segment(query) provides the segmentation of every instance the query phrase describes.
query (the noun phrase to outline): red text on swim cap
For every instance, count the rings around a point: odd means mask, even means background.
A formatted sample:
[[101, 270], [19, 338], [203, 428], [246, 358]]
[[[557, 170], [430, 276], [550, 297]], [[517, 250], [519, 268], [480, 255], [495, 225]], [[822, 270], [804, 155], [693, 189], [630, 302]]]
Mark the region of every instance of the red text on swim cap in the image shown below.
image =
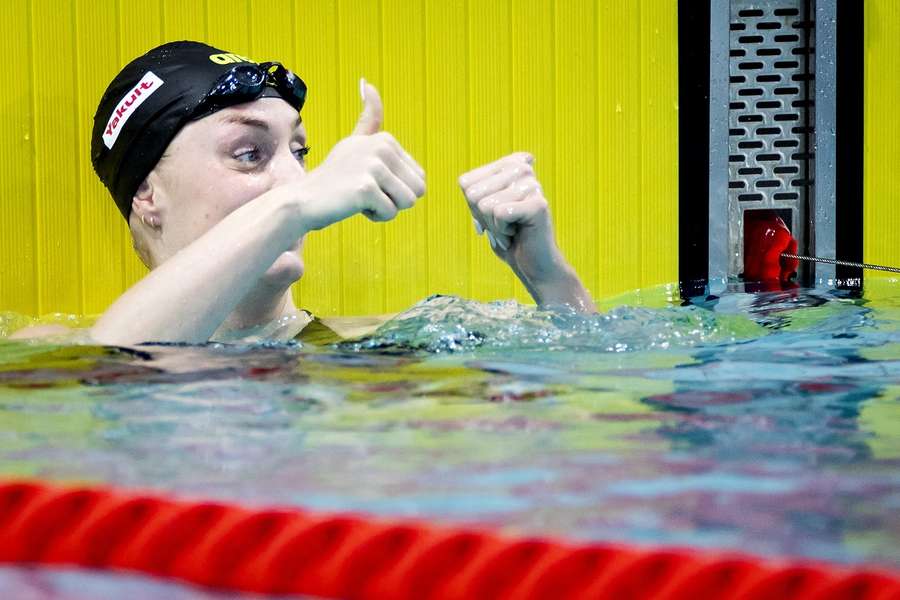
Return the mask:
[[165, 82], [149, 70], [130, 92], [126, 93], [120, 101], [110, 117], [103, 135], [103, 140], [108, 149], [112, 149], [124, 125], [137, 108]]

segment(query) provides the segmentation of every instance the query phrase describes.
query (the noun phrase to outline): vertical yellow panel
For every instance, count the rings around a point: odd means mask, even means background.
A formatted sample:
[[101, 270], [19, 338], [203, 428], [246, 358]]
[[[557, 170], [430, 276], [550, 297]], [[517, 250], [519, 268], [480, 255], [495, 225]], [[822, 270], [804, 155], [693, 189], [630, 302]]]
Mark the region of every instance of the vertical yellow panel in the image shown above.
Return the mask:
[[556, 8], [555, 34], [556, 64], [555, 106], [556, 114], [556, 178], [555, 194], [548, 198], [557, 226], [558, 241], [564, 254], [579, 274], [590, 291], [596, 294], [598, 283], [598, 203], [598, 183], [595, 168], [598, 160], [597, 73], [596, 8], [594, 0], [558, 0]]
[[[163, 42], [163, 10], [160, 0], [148, 0], [138, 3], [125, 0], [118, 0], [120, 62], [122, 66]], [[124, 237], [126, 241], [121, 250], [123, 257], [124, 273], [123, 290], [142, 278], [147, 271], [131, 248], [130, 235], [123, 220], [119, 218], [110, 226], [124, 228]], [[110, 73], [109, 80], [116, 74]]]
[[35, 0], [32, 7], [32, 28], [35, 116], [35, 198], [37, 219], [38, 275], [38, 312], [59, 311], [79, 314], [83, 308], [81, 291], [82, 279], [79, 192], [78, 179], [79, 159], [84, 155], [75, 151], [78, 146], [76, 123], [72, 115], [77, 115], [75, 93], [75, 47], [72, 6], [49, 0]]
[[[511, 56], [512, 49], [511, 22], [511, 0], [497, 0], [492, 2], [472, 2], [469, 6], [469, 50], [471, 57], [469, 76], [470, 118], [468, 130], [470, 147], [470, 162], [461, 170], [468, 170], [496, 160], [518, 148], [513, 148], [511, 130], [512, 117]], [[488, 300], [513, 297], [515, 277], [507, 265], [497, 258], [490, 246], [487, 236], [475, 236], [474, 225], [470, 223], [466, 230], [465, 238], [471, 246], [471, 284], [473, 297]], [[464, 196], [454, 188], [452, 192], [452, 209], [468, 216], [469, 212]]]
[[678, 233], [677, 164], [678, 156], [677, 133], [678, 70], [677, 57], [677, 0], [641, 0], [641, 72], [641, 191], [640, 234], [642, 257], [640, 287], [676, 281], [677, 277]]
[[[299, 40], [296, 63], [291, 65], [306, 83], [309, 88], [307, 102], [302, 113], [311, 151], [308, 157], [308, 168], [313, 168], [321, 162], [335, 143], [352, 131], [353, 119], [341, 119], [339, 112], [340, 99], [339, 89], [341, 85], [353, 88], [353, 81], [339, 82], [338, 65], [339, 49], [337, 35], [337, 0], [323, 0], [297, 5], [295, 28]], [[300, 305], [320, 315], [343, 314], [342, 295], [343, 283], [340, 253], [343, 224], [308, 234], [304, 243], [303, 256], [306, 268], [296, 293]], [[358, 100], [351, 99], [352, 106], [358, 107]]]
[[[425, 99], [421, 91], [425, 82], [425, 61], [424, 0], [383, 0], [382, 15], [383, 39], [382, 92], [385, 109], [385, 127], [421, 165], [424, 161], [426, 142], [425, 116], [426, 112]], [[385, 287], [387, 301], [384, 311], [403, 310], [428, 295], [427, 278], [423, 276], [426, 268], [426, 205], [431, 199], [426, 197], [412, 209], [405, 211], [384, 228], [386, 246]]]
[[[514, 147], [531, 152], [535, 157], [535, 168], [548, 198], [556, 198], [555, 141], [555, 95], [553, 91], [555, 83], [554, 34], [554, 15], [553, 0], [512, 0], [512, 66], [511, 71], [513, 92], [512, 107], [512, 142]], [[515, 297], [521, 301], [531, 302], [530, 296], [521, 284], [517, 284]]]
[[427, 212], [427, 288], [429, 292], [466, 296], [470, 295], [469, 245], [466, 241], [472, 226], [471, 218], [464, 206], [459, 205], [457, 178], [464, 167], [469, 165], [468, 112], [467, 2], [463, 0], [448, 0], [444, 2], [426, 2], [426, 61], [425, 92], [427, 117], [425, 125], [428, 141], [425, 159], [429, 190], [425, 205]]
[[[896, 75], [900, 70], [900, 6], [895, 0], [869, 0], [865, 5], [865, 59], [864, 92], [865, 96], [864, 171], [864, 260], [870, 263], [900, 266], [900, 244], [896, 233], [900, 230], [900, 180], [897, 176], [897, 164], [900, 159], [900, 115], [896, 109], [900, 104], [900, 83]], [[867, 270], [866, 277], [885, 277], [887, 273]]]
[[642, 255], [641, 224], [641, 139], [640, 14], [638, 2], [602, 2], [598, 3], [597, 39], [598, 43], [598, 82], [599, 98], [598, 119], [600, 146], [597, 175], [599, 187], [599, 247], [596, 259], [600, 273], [600, 283], [595, 294], [604, 296], [639, 287]]
[[37, 252], [34, 204], [34, 144], [33, 117], [34, 97], [31, 67], [32, 62], [30, 2], [4, 2], [0, 7], [0, 21], [11, 24], [5, 31], [7, 58], [4, 77], [0, 79], [0, 105], [3, 117], [0, 121], [0, 229], [0, 310], [10, 310], [28, 314], [37, 313], [37, 286], [36, 270], [40, 260]]
[[[341, 54], [338, 67], [340, 96], [339, 113], [341, 121], [350, 133], [362, 109], [358, 84], [360, 77], [364, 77], [378, 87], [381, 83], [382, 63], [380, 2], [358, 2], [354, 0], [338, 0], [338, 40]], [[385, 312], [385, 224], [373, 224], [359, 214], [343, 224], [341, 263], [343, 267], [343, 309], [349, 314], [374, 314]]]
[[[162, 0], [162, 15], [163, 35], [164, 41], [174, 41], [187, 40], [200, 41], [205, 40], [207, 34], [206, 23], [206, 13], [205, 0], [193, 0], [189, 2], [182, 0]], [[242, 27], [243, 23], [237, 20], [233, 26]]]
[[[90, 147], [94, 113], [104, 90], [120, 66], [115, 35], [118, 23], [115, 10], [110, 10], [110, 2], [102, 3], [87, 0], [78, 0], [76, 4], [75, 29], [77, 40], [76, 62], [78, 110], [74, 116], [78, 130], [77, 149], [73, 154], [83, 158], [79, 163], [79, 196], [81, 204], [81, 223], [83, 234], [81, 253], [84, 269], [84, 312], [90, 314], [101, 313], [122, 291], [124, 268], [122, 247], [127, 248], [128, 236], [121, 216], [106, 189], [95, 175], [90, 160]], [[95, 35], [97, 31], [110, 32], [112, 35]]]
[[250, 4], [251, 0], [207, 0], [206, 13], [207, 33], [205, 42], [228, 52], [232, 52], [251, 57], [250, 38]]
[[[250, 40], [250, 56], [255, 60], [260, 61], [277, 60], [281, 62], [290, 62], [294, 55], [295, 45], [295, 39], [303, 34], [295, 29], [294, 4], [293, 0], [253, 0], [250, 4], [251, 11], [249, 20], [245, 22], [240, 22], [236, 28], [248, 28]], [[303, 33], [309, 28], [304, 28]]]

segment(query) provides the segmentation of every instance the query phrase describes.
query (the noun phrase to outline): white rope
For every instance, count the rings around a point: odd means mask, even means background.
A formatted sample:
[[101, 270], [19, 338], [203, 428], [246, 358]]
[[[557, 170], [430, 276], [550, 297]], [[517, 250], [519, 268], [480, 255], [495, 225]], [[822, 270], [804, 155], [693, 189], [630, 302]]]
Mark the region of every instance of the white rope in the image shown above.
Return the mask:
[[877, 265], [865, 263], [858, 263], [818, 257], [810, 257], [786, 253], [782, 253], [780, 257], [809, 261], [819, 262], [836, 265], [891, 272], [896, 273], [900, 273], [900, 268]]

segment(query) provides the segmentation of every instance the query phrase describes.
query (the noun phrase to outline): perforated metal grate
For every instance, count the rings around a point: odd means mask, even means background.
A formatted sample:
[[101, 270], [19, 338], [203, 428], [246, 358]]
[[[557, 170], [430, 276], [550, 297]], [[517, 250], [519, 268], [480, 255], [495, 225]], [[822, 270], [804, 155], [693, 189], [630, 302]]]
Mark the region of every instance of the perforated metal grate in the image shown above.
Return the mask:
[[[775, 209], [782, 213], [803, 248], [807, 245], [805, 232], [808, 215], [808, 201], [812, 180], [814, 104], [814, 26], [808, 1], [774, 0], [770, 1], [730, 0], [729, 81], [729, 215], [731, 223], [742, 228], [744, 210]], [[743, 263], [742, 248], [731, 257], [731, 273], [740, 272]]]

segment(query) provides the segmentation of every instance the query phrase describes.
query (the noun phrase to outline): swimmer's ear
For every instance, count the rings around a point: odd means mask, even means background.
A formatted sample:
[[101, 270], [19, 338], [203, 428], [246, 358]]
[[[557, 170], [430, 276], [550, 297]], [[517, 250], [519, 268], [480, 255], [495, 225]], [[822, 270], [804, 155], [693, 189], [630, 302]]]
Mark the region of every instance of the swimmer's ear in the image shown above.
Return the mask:
[[156, 228], [160, 222], [159, 210], [155, 199], [153, 186], [148, 177], [142, 181], [132, 199], [132, 216], [138, 218], [146, 225], [152, 228]]
[[139, 186], [135, 194], [134, 201], [144, 200], [151, 196], [153, 191], [152, 189], [152, 185], [146, 177]]

